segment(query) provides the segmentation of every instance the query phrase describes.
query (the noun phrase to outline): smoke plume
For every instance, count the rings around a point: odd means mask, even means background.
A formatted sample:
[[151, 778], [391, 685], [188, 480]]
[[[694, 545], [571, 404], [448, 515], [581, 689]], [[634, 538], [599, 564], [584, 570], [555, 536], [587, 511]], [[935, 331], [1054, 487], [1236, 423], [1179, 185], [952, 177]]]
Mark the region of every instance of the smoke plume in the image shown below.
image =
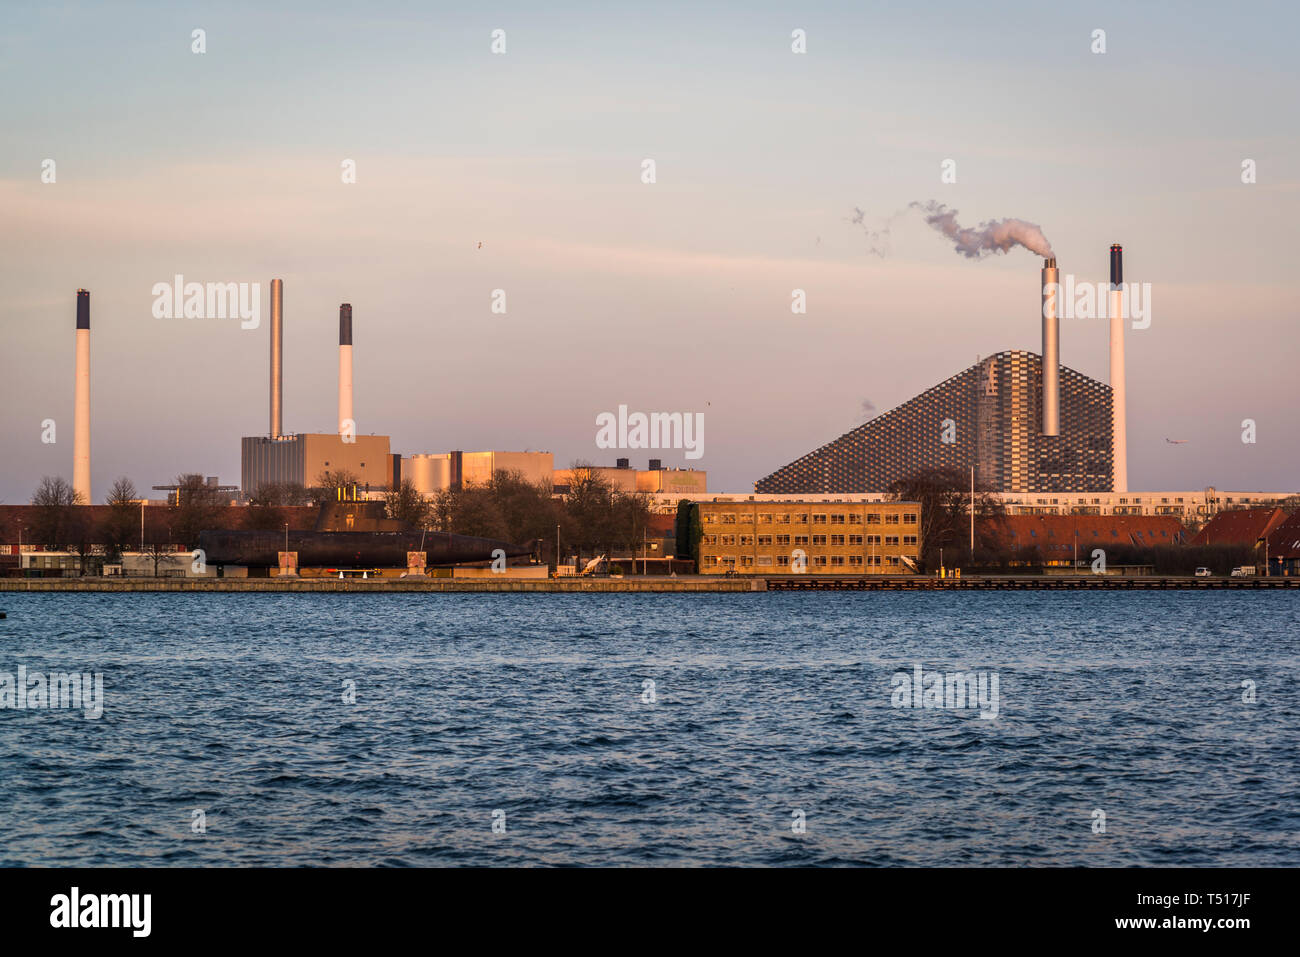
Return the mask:
[[921, 210], [927, 223], [954, 242], [957, 251], [968, 258], [979, 259], [991, 254], [1005, 253], [1018, 244], [1044, 258], [1055, 257], [1051, 246], [1038, 225], [1018, 219], [1007, 219], [984, 222], [975, 228], [961, 227], [956, 218], [957, 211], [933, 200], [926, 203], [912, 202], [909, 207]]

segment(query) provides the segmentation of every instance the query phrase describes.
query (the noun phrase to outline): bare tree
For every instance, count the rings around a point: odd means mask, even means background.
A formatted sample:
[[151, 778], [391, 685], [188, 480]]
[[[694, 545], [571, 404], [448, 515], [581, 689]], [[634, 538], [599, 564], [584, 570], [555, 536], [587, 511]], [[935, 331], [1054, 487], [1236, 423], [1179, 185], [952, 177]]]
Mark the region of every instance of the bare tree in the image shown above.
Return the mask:
[[430, 507], [414, 484], [411, 479], [403, 479], [397, 488], [385, 493], [386, 511], [389, 518], [403, 521], [416, 528], [424, 528], [430, 517]]
[[337, 499], [337, 490], [348, 488], [359, 483], [359, 478], [351, 471], [344, 469], [331, 470], [325, 469], [320, 472], [316, 478], [315, 483], [309, 491], [314, 505], [320, 505]]
[[173, 531], [177, 542], [192, 547], [197, 545], [200, 532], [213, 526], [216, 521], [220, 506], [219, 493], [205, 481], [201, 474], [189, 473], [176, 477], [177, 497], [175, 523]]
[[136, 541], [138, 506], [139, 494], [129, 478], [120, 477], [112, 484], [106, 499], [109, 510], [107, 518], [102, 522], [100, 531], [105, 549], [106, 561], [116, 561], [127, 548]]
[[71, 540], [73, 529], [72, 522], [75, 506], [87, 504], [79, 493], [63, 478], [56, 476], [45, 476], [41, 480], [30, 502], [36, 508], [34, 521], [31, 527], [32, 542], [50, 548], [64, 547]]

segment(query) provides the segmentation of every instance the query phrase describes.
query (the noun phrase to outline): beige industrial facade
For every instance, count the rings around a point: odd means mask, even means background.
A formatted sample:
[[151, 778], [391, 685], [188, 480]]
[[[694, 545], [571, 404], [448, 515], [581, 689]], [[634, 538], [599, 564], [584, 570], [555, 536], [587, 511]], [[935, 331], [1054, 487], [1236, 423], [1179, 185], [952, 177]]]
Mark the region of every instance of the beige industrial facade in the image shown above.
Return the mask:
[[478, 452], [451, 451], [447, 453], [418, 454], [401, 457], [401, 479], [410, 479], [419, 493], [428, 496], [445, 490], [472, 485], [482, 486], [488, 484], [496, 472], [501, 471], [520, 474], [529, 483], [551, 488], [553, 476], [553, 452], [482, 451]]
[[245, 494], [254, 494], [261, 485], [293, 483], [311, 487], [317, 485], [321, 472], [349, 471], [356, 476], [360, 485], [375, 490], [392, 487], [393, 466], [389, 436], [356, 435], [354, 441], [344, 441], [341, 435], [304, 433], [291, 435], [243, 437], [241, 445], [241, 488]]
[[790, 499], [777, 502], [696, 502], [701, 531], [698, 566], [701, 574], [786, 574], [804, 572], [810, 574], [907, 574], [915, 571], [920, 551], [920, 507], [919, 503], [813, 502]]

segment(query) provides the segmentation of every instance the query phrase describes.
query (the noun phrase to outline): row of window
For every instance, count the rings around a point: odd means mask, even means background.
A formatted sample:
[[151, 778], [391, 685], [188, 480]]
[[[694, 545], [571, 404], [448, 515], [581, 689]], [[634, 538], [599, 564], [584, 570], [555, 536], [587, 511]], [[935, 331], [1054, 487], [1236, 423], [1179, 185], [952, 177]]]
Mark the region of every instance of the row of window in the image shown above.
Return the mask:
[[[808, 513], [759, 513], [755, 516], [733, 512], [705, 513], [704, 523], [737, 524], [809, 524], [810, 517]], [[918, 524], [918, 514], [910, 512], [906, 513], [891, 512], [883, 514], [870, 512], [865, 515], [865, 524]], [[838, 525], [851, 524], [858, 525], [863, 524], [864, 518], [862, 514], [812, 513], [811, 524], [827, 524]]]
[[895, 535], [829, 534], [797, 535], [781, 534], [771, 535], [727, 534], [703, 535], [702, 540], [703, 545], [742, 546], [787, 546], [791, 545], [838, 546], [884, 545], [889, 546], [908, 545], [918, 545], [918, 535]]
[[[850, 555], [848, 556], [812, 556], [808, 561], [814, 567], [864, 567], [898, 566], [902, 563], [898, 556], [886, 555]], [[790, 567], [792, 562], [791, 556], [784, 555], [770, 556], [742, 556], [738, 558], [730, 556], [702, 555], [702, 561], [705, 567], [717, 567], [724, 566], [748, 568], [753, 567]]]

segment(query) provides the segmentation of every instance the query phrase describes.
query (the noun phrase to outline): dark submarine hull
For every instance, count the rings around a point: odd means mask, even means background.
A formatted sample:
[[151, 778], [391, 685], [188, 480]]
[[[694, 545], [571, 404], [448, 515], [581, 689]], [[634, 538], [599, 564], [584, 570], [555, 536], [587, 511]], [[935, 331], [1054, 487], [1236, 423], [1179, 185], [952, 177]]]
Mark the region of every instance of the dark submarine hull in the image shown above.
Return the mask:
[[[439, 532], [289, 531], [287, 550], [298, 554], [298, 568], [407, 568], [407, 552], [427, 552], [427, 566], [436, 566], [487, 562], [494, 559], [493, 552], [499, 549], [510, 559], [532, 555], [532, 547], [485, 538]], [[278, 553], [287, 549], [284, 532], [266, 531], [202, 531], [198, 540], [207, 564], [278, 567]]]

